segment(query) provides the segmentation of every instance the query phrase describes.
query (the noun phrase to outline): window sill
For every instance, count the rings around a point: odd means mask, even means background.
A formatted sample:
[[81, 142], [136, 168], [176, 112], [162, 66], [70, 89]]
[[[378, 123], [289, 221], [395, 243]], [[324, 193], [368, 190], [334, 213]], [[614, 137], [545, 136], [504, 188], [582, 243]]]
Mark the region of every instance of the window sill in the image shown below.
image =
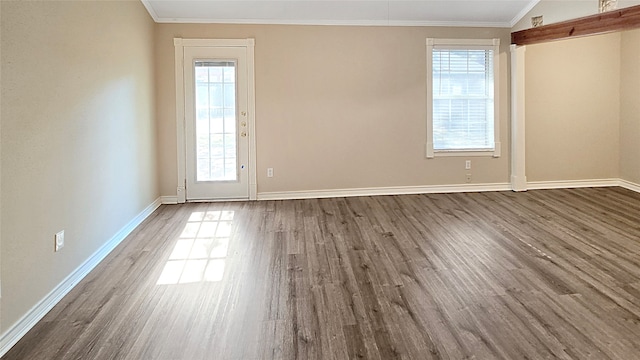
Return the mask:
[[501, 156], [500, 149], [500, 143], [495, 143], [495, 149], [487, 150], [472, 150], [474, 149], [466, 150], [434, 150], [433, 148], [429, 148], [429, 143], [427, 146], [426, 157], [430, 159], [438, 157], [492, 157], [497, 158]]

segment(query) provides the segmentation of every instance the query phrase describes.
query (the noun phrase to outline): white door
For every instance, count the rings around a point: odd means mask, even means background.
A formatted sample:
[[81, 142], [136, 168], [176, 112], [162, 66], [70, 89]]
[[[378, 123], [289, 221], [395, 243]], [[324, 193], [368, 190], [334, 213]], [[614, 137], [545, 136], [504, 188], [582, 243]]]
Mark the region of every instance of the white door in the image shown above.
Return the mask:
[[243, 47], [224, 47], [184, 47], [185, 133], [186, 177], [186, 200], [249, 199], [249, 141], [248, 112], [248, 78], [247, 49]]

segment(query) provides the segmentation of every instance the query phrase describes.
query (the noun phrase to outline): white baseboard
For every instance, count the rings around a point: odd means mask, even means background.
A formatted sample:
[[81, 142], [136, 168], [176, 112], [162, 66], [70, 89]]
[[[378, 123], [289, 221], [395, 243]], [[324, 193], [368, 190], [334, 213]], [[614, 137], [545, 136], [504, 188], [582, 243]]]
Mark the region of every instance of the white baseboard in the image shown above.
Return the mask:
[[556, 181], [545, 181], [527, 182], [527, 190], [553, 189], [573, 188], [594, 187], [604, 187], [619, 186], [620, 184], [619, 179], [592, 179], [588, 180], [578, 180]]
[[[257, 194], [257, 200], [278, 200], [301, 199], [323, 198], [389, 195], [438, 193], [473, 192], [498, 191], [508, 191], [512, 190], [511, 184], [505, 183], [498, 183], [494, 184], [477, 184], [471, 185], [467, 184], [449, 185], [419, 186], [367, 188], [341, 189], [301, 191], [271, 192], [263, 192]], [[614, 178], [610, 179], [569, 180], [565, 181], [548, 181], [526, 182], [526, 190], [552, 189], [594, 187], [606, 187], [619, 186], [633, 191], [640, 192], [640, 185], [621, 179]]]
[[637, 184], [626, 180], [620, 179], [619, 180], [619, 186], [627, 189], [630, 190], [640, 193], [640, 184]]
[[160, 198], [161, 204], [178, 204], [178, 197], [176, 196], [161, 196]]
[[603, 179], [581, 180], [557, 181], [549, 181], [527, 182], [527, 190], [557, 189], [570, 188], [599, 187], [607, 187], [618, 186], [640, 193], [640, 185], [626, 180], [614, 178], [612, 179]]
[[5, 333], [0, 336], [0, 358], [7, 352], [70, 291], [139, 225], [162, 204], [159, 197], [120, 230], [100, 248], [85, 261], [30, 310], [17, 322], [8, 329]]
[[495, 184], [481, 184], [473, 185], [469, 184], [449, 185], [419, 186], [391, 187], [363, 188], [301, 191], [273, 192], [265, 192], [257, 194], [257, 200], [280, 200], [299, 199], [322, 198], [347, 197], [385, 195], [421, 194], [432, 193], [447, 193], [470, 192], [503, 191], [507, 191], [511, 190], [510, 184], [506, 183], [497, 183]]

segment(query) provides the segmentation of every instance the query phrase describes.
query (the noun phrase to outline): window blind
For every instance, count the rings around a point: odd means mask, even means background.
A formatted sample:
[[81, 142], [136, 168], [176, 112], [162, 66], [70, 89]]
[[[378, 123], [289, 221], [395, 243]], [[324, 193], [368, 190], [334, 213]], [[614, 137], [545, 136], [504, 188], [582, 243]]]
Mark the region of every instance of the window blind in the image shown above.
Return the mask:
[[495, 149], [494, 128], [494, 97], [493, 50], [485, 49], [442, 49], [434, 48], [432, 53], [433, 129], [433, 150], [491, 150]]

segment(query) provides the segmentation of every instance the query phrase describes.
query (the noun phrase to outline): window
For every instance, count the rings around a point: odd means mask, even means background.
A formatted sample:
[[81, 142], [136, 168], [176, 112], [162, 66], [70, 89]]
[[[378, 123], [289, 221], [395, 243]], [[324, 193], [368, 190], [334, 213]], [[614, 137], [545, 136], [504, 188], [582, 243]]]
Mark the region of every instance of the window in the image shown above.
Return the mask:
[[500, 156], [498, 104], [498, 61], [499, 39], [468, 40], [450, 39], [427, 39], [427, 133], [427, 157], [459, 155], [467, 156], [472, 155]]

